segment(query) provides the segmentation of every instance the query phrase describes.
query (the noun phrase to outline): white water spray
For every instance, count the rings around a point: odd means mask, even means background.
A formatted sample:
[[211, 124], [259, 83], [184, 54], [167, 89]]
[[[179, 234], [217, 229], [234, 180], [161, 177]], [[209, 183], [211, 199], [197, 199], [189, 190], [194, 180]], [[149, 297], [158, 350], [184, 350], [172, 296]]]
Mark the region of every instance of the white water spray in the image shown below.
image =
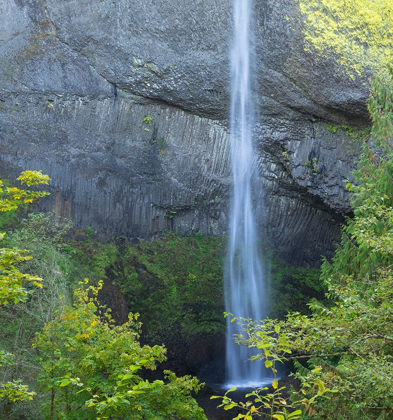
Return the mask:
[[[227, 271], [225, 275], [226, 299], [226, 310], [238, 317], [251, 318], [259, 321], [265, 314], [263, 270], [258, 255], [255, 222], [252, 199], [252, 181], [255, 175], [254, 166], [255, 161], [253, 148], [252, 129], [254, 121], [254, 108], [250, 72], [250, 37], [252, 0], [233, 0], [234, 16], [234, 36], [231, 57], [231, 113], [230, 118], [233, 191], [231, 204], [230, 237]], [[268, 382], [266, 370], [261, 362], [249, 362], [250, 357], [256, 353], [245, 347], [237, 345], [234, 341], [233, 335], [239, 333], [239, 327], [228, 318], [227, 331], [226, 356], [227, 387], [238, 387], [259, 386], [264, 383]]]

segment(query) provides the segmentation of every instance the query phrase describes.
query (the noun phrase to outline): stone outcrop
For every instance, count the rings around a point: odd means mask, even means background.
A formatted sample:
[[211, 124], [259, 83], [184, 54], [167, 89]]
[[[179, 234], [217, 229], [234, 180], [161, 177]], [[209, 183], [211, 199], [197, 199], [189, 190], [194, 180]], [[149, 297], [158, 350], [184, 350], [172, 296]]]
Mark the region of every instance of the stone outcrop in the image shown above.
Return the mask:
[[[25, 169], [41, 169], [52, 178], [51, 196], [42, 203], [42, 209], [55, 208], [58, 214], [72, 217], [78, 227], [90, 226], [105, 238], [117, 236], [153, 238], [170, 229], [183, 234], [198, 232], [209, 235], [221, 235], [227, 232], [230, 185], [228, 118], [229, 93], [229, 46], [231, 34], [231, 2], [227, 0], [1, 0], [0, 62], [0, 175], [10, 177]], [[296, 263], [316, 265], [322, 253], [330, 255], [339, 236], [339, 224], [350, 210], [344, 180], [351, 175], [368, 122], [365, 100], [368, 94], [367, 77], [350, 80], [333, 60], [323, 60], [304, 50], [301, 31], [302, 20], [293, 1], [275, 0], [255, 0], [255, 53], [254, 64], [259, 118], [254, 130], [258, 148], [254, 166], [261, 176], [256, 189], [256, 206], [262, 215], [259, 228], [266, 241], [288, 259]]]

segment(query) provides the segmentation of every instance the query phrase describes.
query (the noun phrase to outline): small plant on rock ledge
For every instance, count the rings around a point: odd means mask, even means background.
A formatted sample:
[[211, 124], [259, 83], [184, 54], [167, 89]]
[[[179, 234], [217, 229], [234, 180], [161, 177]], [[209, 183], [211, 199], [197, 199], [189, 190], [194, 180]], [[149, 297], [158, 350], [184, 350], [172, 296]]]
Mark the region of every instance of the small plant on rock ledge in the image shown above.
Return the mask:
[[[147, 125], [151, 125], [152, 121], [152, 118], [150, 116], [146, 116], [143, 118], [143, 122]], [[150, 130], [150, 129], [146, 127], [145, 130], [145, 131], [149, 132]]]
[[164, 137], [160, 137], [160, 138], [155, 139], [151, 142], [154, 144], [158, 146], [160, 156], [164, 156], [166, 154], [166, 150], [168, 146], [168, 144]]
[[312, 175], [315, 176], [317, 175], [319, 166], [318, 167], [318, 162], [316, 157], [314, 157], [310, 160], [306, 161], [306, 162], [304, 165], [307, 170], [311, 171]]

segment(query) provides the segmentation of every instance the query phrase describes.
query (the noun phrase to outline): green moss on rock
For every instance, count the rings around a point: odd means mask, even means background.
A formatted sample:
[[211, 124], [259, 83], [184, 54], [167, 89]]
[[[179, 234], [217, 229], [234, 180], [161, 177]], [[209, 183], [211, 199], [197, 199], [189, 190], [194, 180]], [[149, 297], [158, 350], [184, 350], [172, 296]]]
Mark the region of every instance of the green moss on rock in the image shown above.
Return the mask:
[[326, 58], [335, 57], [351, 79], [362, 74], [367, 67], [376, 72], [383, 71], [385, 66], [393, 61], [393, 50], [392, 46], [393, 32], [393, 10], [391, 0], [317, 0], [297, 0], [300, 10], [304, 17], [304, 37], [308, 48], [316, 50], [319, 54]]

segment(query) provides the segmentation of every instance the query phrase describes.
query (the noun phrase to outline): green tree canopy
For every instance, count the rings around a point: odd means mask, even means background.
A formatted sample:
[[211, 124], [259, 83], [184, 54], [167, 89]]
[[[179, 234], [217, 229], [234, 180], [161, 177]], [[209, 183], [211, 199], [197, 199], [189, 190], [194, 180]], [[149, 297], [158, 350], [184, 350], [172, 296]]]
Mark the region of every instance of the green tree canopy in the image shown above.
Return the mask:
[[[41, 278], [29, 274], [21, 273], [17, 264], [32, 258], [26, 255], [27, 250], [0, 248], [0, 305], [14, 304], [26, 300], [28, 296], [33, 290], [26, 288], [26, 282], [38, 287], [42, 287]], [[27, 189], [12, 187], [4, 187], [3, 181], [0, 179], [0, 212], [9, 212], [17, 209], [24, 204], [30, 204], [49, 194], [47, 191], [34, 191]], [[29, 391], [27, 386], [22, 384], [21, 380], [13, 380], [4, 383], [0, 383], [0, 398], [5, 404], [5, 408], [3, 414], [5, 419], [14, 402], [30, 400], [33, 398], [34, 392]], [[17, 180], [24, 186], [28, 188], [42, 184], [47, 185], [49, 180], [48, 176], [42, 174], [41, 171], [24, 171]], [[13, 365], [13, 355], [0, 349], [0, 370], [4, 365]], [[0, 232], [0, 241], [4, 238], [5, 234]]]
[[[35, 286], [42, 287], [41, 278], [23, 273], [17, 268], [17, 264], [32, 258], [26, 255], [27, 250], [0, 248], [0, 305], [4, 305], [10, 303], [17, 303], [20, 301], [25, 300], [31, 291], [24, 286], [28, 281]], [[8, 212], [17, 209], [24, 204], [30, 204], [49, 194], [47, 191], [35, 191], [13, 187], [3, 188], [3, 181], [0, 180], [0, 212]], [[29, 187], [43, 184], [47, 185], [49, 181], [49, 176], [41, 174], [41, 171], [24, 171], [17, 180], [24, 186]], [[0, 240], [4, 238], [5, 233], [0, 233]]]
[[165, 348], [161, 346], [141, 346], [139, 341], [141, 324], [137, 322], [138, 315], [129, 314], [129, 321], [122, 325], [116, 325], [110, 316], [110, 312], [100, 305], [97, 299], [97, 295], [102, 283], [97, 288], [91, 285], [77, 289], [74, 298], [74, 305], [64, 307], [60, 314], [38, 334], [35, 345], [39, 351], [42, 370], [39, 378], [42, 390], [50, 393], [51, 399], [47, 406], [47, 416], [51, 419], [95, 419], [102, 418], [135, 420], [142, 419], [206, 419], [203, 411], [190, 395], [201, 388], [197, 380], [190, 377], [177, 378], [171, 371], [165, 371], [166, 379], [151, 381], [143, 379], [143, 370], [156, 370], [156, 364], [165, 360]]

